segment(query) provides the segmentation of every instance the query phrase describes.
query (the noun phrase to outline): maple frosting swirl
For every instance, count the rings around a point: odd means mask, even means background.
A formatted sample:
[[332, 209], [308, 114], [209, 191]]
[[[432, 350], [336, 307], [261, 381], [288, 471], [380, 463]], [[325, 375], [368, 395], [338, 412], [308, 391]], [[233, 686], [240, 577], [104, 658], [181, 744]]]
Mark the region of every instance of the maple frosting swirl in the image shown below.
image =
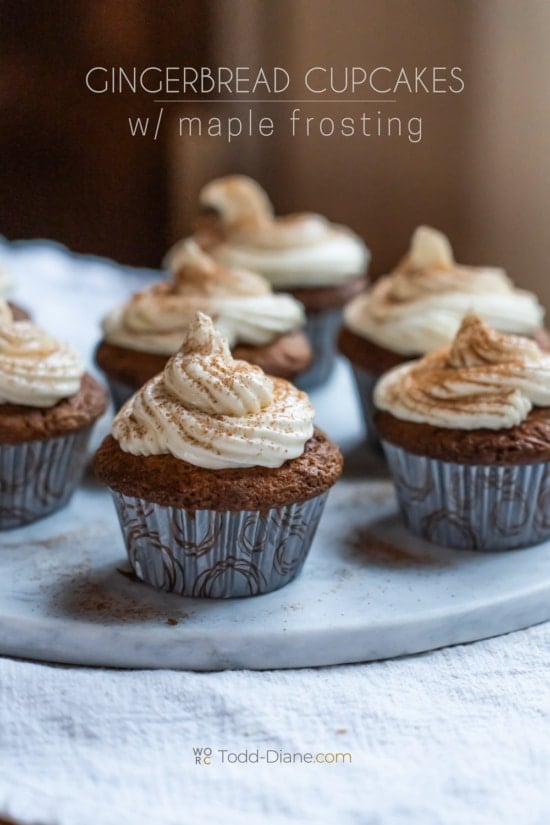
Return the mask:
[[346, 227], [330, 223], [324, 216], [312, 213], [299, 213], [276, 217], [266, 192], [253, 180], [245, 176], [235, 175], [214, 180], [202, 189], [199, 198], [203, 207], [215, 210], [219, 217], [223, 232], [223, 240], [208, 247], [215, 259], [228, 266], [243, 267], [262, 273], [276, 289], [332, 286], [343, 283], [364, 273], [370, 257], [367, 248], [359, 237]]
[[274, 295], [266, 279], [250, 271], [222, 266], [201, 249], [192, 239], [187, 239], [174, 247], [168, 261], [172, 274], [171, 278], [134, 295], [127, 303], [108, 314], [102, 324], [105, 339], [111, 344], [163, 355], [173, 355], [179, 348], [186, 330], [198, 311], [203, 311], [214, 319], [216, 326], [232, 347], [238, 343], [260, 346], [268, 344], [281, 335], [301, 328], [305, 321], [303, 306], [290, 295]]
[[36, 407], [51, 407], [61, 400], [70, 397], [78, 392], [84, 372], [84, 366], [81, 357], [68, 345], [60, 342], [29, 321], [17, 321], [0, 325], [0, 404], [10, 403]]
[[534, 294], [524, 290], [517, 289], [501, 268], [461, 266], [454, 261], [452, 249], [445, 235], [429, 227], [420, 226], [414, 232], [409, 253], [392, 273], [379, 279], [370, 291], [362, 294], [350, 302], [344, 312], [344, 324], [356, 334], [369, 339], [381, 346], [403, 355], [420, 355], [448, 343], [456, 333], [465, 314], [474, 312], [495, 329], [503, 332], [530, 335], [543, 324], [544, 310]]
[[376, 385], [374, 398], [376, 406], [402, 420], [430, 424], [434, 426], [469, 430], [484, 428], [495, 430], [509, 428], [519, 424], [526, 418], [533, 406], [550, 407], [550, 356], [542, 352], [536, 343], [524, 337], [499, 333], [489, 327], [477, 315], [468, 315], [463, 321], [455, 338], [451, 345], [432, 352], [420, 360], [407, 363], [386, 373]]
[[122, 408], [113, 421], [112, 433], [123, 451], [136, 455], [153, 455], [170, 454], [193, 465], [209, 469], [242, 468], [255, 466], [278, 467], [288, 460], [300, 456], [313, 432], [313, 410], [307, 396], [287, 381], [269, 378], [260, 368], [232, 358], [227, 342], [214, 327], [211, 318], [199, 312], [189, 327], [179, 352], [168, 361], [164, 371], [145, 384]]

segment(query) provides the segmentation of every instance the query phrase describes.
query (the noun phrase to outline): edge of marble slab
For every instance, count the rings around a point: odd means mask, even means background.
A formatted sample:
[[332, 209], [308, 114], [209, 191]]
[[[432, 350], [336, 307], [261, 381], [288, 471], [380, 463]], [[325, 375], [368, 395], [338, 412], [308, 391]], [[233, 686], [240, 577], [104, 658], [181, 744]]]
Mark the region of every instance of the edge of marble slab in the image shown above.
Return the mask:
[[184, 623], [169, 630], [164, 626], [147, 627], [145, 643], [142, 629], [124, 624], [117, 626], [91, 625], [82, 621], [73, 622], [71, 631], [55, 641], [51, 638], [52, 627], [43, 628], [31, 619], [18, 623], [18, 639], [10, 640], [9, 621], [0, 616], [0, 654], [13, 657], [74, 665], [129, 669], [160, 669], [164, 668], [209, 671], [229, 669], [282, 669], [327, 666], [395, 658], [502, 635], [547, 621], [550, 617], [550, 582], [541, 584], [538, 590], [521, 591], [505, 599], [474, 606], [467, 610], [432, 610], [420, 618], [404, 624], [397, 616], [393, 625], [358, 627], [321, 628], [316, 636], [312, 631], [278, 629], [247, 634], [247, 643], [230, 631], [216, 636], [191, 630], [186, 632]]

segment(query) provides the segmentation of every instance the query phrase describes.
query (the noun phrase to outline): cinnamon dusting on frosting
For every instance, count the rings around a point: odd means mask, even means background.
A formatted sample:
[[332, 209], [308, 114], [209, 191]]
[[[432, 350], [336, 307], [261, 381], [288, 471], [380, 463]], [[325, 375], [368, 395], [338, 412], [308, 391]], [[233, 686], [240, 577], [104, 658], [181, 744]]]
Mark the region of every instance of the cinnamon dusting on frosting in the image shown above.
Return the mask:
[[4, 300], [0, 298], [0, 325], [12, 323], [13, 319], [13, 314], [11, 309], [8, 303]]
[[464, 319], [452, 344], [436, 351], [419, 360], [393, 369], [380, 380], [375, 391], [375, 402], [378, 407], [403, 420], [430, 424], [434, 426], [462, 429], [500, 429], [512, 427], [522, 422], [534, 406], [550, 406], [550, 356], [543, 353], [535, 342], [519, 336], [501, 334], [490, 328], [478, 316], [471, 314]]
[[11, 276], [8, 270], [0, 266], [0, 299], [7, 299], [11, 294], [13, 290], [13, 281]]
[[284, 216], [275, 216], [272, 204], [263, 189], [250, 177], [235, 175], [213, 180], [200, 192], [200, 202], [203, 207], [216, 210], [223, 239], [219, 242], [219, 233], [215, 233], [209, 250], [216, 259], [229, 266], [240, 266], [260, 272], [276, 287], [302, 287], [336, 285], [363, 274], [368, 263], [369, 255], [364, 243], [346, 227], [332, 224], [323, 216], [315, 213], [297, 213]]
[[393, 272], [379, 279], [370, 291], [355, 298], [345, 309], [345, 324], [352, 332], [371, 340], [380, 346], [403, 355], [421, 355], [452, 340], [465, 314], [475, 311], [490, 325], [503, 332], [531, 335], [542, 325], [544, 310], [532, 293], [517, 289], [502, 269], [494, 267], [471, 267], [455, 263], [448, 239], [441, 233], [428, 227], [418, 227], [413, 236], [410, 250]]
[[80, 356], [68, 345], [61, 343], [30, 321], [15, 321], [0, 324], [0, 403], [18, 404], [35, 407], [51, 407], [62, 399], [70, 397], [78, 392], [84, 372], [84, 367]]
[[187, 332], [179, 352], [169, 360], [163, 372], [144, 385], [127, 403], [115, 418], [112, 431], [122, 450], [137, 455], [158, 455], [167, 453], [197, 466], [213, 469], [256, 466], [277, 467], [302, 453], [306, 442], [313, 432], [313, 410], [306, 395], [284, 380], [268, 378], [260, 368], [232, 358], [227, 342], [216, 331], [210, 318], [198, 312]]
[[269, 343], [285, 333], [292, 332], [303, 326], [305, 319], [302, 305], [289, 295], [274, 295], [267, 281], [259, 275], [242, 268], [224, 267], [205, 252], [190, 238], [176, 245], [168, 257], [173, 277], [135, 295], [124, 305], [111, 312], [103, 321], [104, 338], [112, 344], [133, 349], [165, 355], [171, 355], [177, 352], [187, 329], [197, 311], [203, 311], [214, 319], [218, 328], [233, 347], [238, 342], [246, 344], [261, 345]]

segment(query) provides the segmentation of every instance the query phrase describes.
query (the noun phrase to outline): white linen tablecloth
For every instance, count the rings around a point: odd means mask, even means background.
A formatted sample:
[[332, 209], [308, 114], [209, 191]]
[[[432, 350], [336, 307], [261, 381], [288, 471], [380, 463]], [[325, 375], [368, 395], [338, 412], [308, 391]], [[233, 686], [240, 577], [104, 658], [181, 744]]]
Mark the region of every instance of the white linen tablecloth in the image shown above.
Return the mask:
[[[550, 692], [550, 623], [496, 639], [385, 662], [329, 668], [271, 672], [224, 672], [120, 671], [56, 666], [0, 658], [0, 815], [28, 823], [71, 825], [181, 825], [202, 819], [208, 823], [355, 823], [362, 825], [479, 825], [545, 825], [550, 819]], [[31, 307], [44, 327], [73, 342], [90, 356], [99, 316], [143, 280], [136, 271], [123, 281], [106, 260], [72, 257], [59, 246], [34, 243], [10, 245], [0, 240], [0, 266], [7, 265], [18, 279], [15, 298]], [[352, 764], [285, 764], [251, 760], [280, 751], [291, 753], [350, 753]], [[76, 284], [83, 272], [95, 285], [96, 300], [83, 314], [78, 289], [65, 288], [71, 278]], [[63, 306], [40, 290], [45, 276], [65, 292]], [[222, 762], [221, 751], [249, 754], [249, 763]], [[196, 764], [195, 748], [212, 749], [210, 764]]]

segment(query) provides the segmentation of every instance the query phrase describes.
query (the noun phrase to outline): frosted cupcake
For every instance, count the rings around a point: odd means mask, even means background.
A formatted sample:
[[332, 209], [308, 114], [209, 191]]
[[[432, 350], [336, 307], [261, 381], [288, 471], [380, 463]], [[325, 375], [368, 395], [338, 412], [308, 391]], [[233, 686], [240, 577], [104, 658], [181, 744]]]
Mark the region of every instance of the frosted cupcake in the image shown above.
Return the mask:
[[421, 359], [396, 367], [383, 376], [376, 386], [374, 397], [377, 408], [376, 423], [395, 482], [399, 503], [410, 531], [440, 545], [476, 550], [504, 550], [539, 543], [550, 536], [550, 355], [543, 352], [534, 340], [495, 332], [476, 315], [466, 316], [452, 344], [437, 350]]
[[310, 370], [300, 381], [300, 386], [311, 388], [324, 382], [334, 366], [336, 332], [339, 326], [342, 306], [365, 287], [365, 276], [370, 256], [362, 240], [346, 227], [333, 224], [321, 215], [305, 213], [276, 217], [272, 205], [263, 189], [252, 179], [242, 176], [229, 176], [209, 183], [199, 195], [202, 208], [214, 210], [217, 215], [215, 230], [202, 238], [216, 259], [225, 265], [247, 268], [259, 273], [269, 280], [274, 289], [289, 292], [305, 306], [307, 315], [306, 331], [313, 345], [315, 360]]
[[304, 307], [290, 295], [273, 294], [268, 282], [260, 276], [244, 269], [225, 267], [216, 262], [193, 241], [187, 239], [171, 259], [172, 277], [133, 296], [126, 304], [113, 310], [103, 321], [103, 339], [96, 350], [96, 362], [107, 376], [117, 408], [148, 380], [163, 369], [169, 357], [177, 352], [197, 311], [203, 311], [213, 318], [217, 328], [228, 341], [236, 357], [258, 365], [271, 374], [293, 380], [307, 369], [312, 359], [311, 346], [301, 329], [305, 322]]
[[59, 342], [29, 321], [0, 322], [0, 529], [16, 527], [43, 517], [67, 502], [81, 478], [86, 462], [86, 449], [94, 422], [106, 408], [107, 400], [106, 392], [92, 377], [86, 374], [80, 356], [68, 345]]
[[373, 443], [377, 442], [372, 421], [373, 411], [372, 392], [378, 378], [385, 371], [448, 343], [453, 339], [466, 313], [473, 311], [498, 331], [534, 337], [546, 345], [547, 339], [543, 326], [544, 310], [533, 293], [516, 288], [501, 268], [464, 266], [455, 262], [450, 244], [445, 235], [429, 227], [421, 226], [414, 231], [409, 252], [392, 273], [379, 279], [369, 291], [358, 296], [347, 305], [344, 311], [344, 325], [339, 336], [339, 349], [351, 361], [365, 417], [369, 439]]
[[127, 403], [114, 419], [112, 433], [99, 448], [94, 461], [97, 476], [110, 488], [118, 513], [129, 559], [137, 576], [155, 587], [189, 596], [221, 598], [256, 595], [282, 587], [298, 574], [306, 558], [329, 491], [341, 473], [342, 459], [338, 448], [313, 425], [313, 410], [306, 395], [284, 379], [267, 377], [260, 368], [233, 358], [228, 346], [209, 318], [199, 312], [185, 335], [180, 351], [168, 361], [163, 372], [144, 385]]

